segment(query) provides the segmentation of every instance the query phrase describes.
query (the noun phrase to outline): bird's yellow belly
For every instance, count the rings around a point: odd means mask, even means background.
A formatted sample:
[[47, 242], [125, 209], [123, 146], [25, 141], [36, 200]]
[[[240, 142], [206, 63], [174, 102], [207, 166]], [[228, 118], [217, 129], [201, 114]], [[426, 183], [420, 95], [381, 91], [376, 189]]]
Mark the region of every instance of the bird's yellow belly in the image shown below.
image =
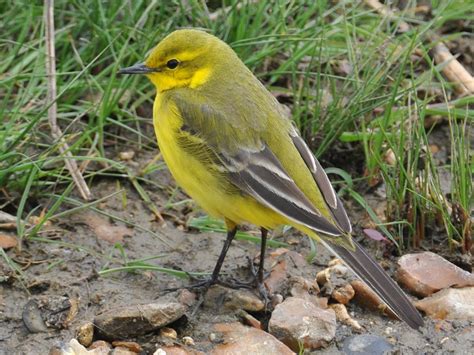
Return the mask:
[[236, 224], [247, 222], [270, 229], [282, 224], [287, 223], [287, 219], [263, 205], [250, 196], [239, 193], [231, 193], [225, 189], [221, 176], [214, 173], [199, 160], [194, 157], [180, 146], [176, 137], [176, 126], [172, 116], [166, 115], [159, 117], [159, 111], [154, 118], [155, 130], [160, 150], [169, 169], [179, 186], [205, 210], [210, 214]]

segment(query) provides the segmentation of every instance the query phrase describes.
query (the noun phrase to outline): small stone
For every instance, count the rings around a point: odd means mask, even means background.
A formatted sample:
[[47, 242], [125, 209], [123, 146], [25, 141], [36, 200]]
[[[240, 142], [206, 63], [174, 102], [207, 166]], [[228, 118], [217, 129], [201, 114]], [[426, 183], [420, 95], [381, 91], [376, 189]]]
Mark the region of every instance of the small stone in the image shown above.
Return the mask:
[[179, 294], [178, 299], [179, 302], [184, 305], [188, 307], [189, 307], [193, 306], [196, 302], [197, 298], [196, 294], [186, 289], [182, 289]]
[[115, 339], [120, 338], [124, 339], [143, 334], [164, 326], [175, 321], [183, 316], [185, 312], [185, 306], [176, 302], [161, 301], [156, 303], [127, 306], [106, 311], [96, 317], [94, 323], [98, 331], [107, 338]]
[[258, 329], [262, 329], [262, 327], [261, 322], [254, 317], [250, 314], [242, 310], [239, 314], [239, 315], [242, 319], [244, 323], [248, 325]]
[[153, 355], [204, 355], [204, 353], [200, 351], [193, 350], [191, 351], [187, 349], [184, 347], [177, 345], [171, 345], [167, 346], [162, 346], [153, 353]]
[[436, 319], [465, 320], [474, 321], [474, 287], [465, 287], [467, 288], [455, 289], [448, 289], [442, 290], [422, 300], [416, 302], [415, 305], [418, 309], [424, 311], [429, 316]]
[[414, 254], [407, 254], [401, 257], [398, 261], [399, 268], [397, 272], [397, 280], [412, 292], [417, 295], [424, 297], [428, 296], [442, 289], [454, 286], [459, 287], [474, 286], [474, 275], [462, 269], [436, 254], [431, 252], [425, 252]]
[[[317, 282], [321, 288], [322, 294], [327, 296], [331, 296], [334, 290], [337, 288], [345, 286], [347, 283], [346, 276], [348, 271], [347, 267], [339, 262], [339, 259], [334, 259], [331, 264], [330, 261], [331, 266], [317, 273], [316, 278]], [[334, 261], [337, 260], [338, 262]]]
[[310, 302], [299, 298], [289, 297], [281, 304], [276, 307], [273, 312], [269, 322], [269, 332], [288, 346], [295, 351], [299, 351], [301, 344], [305, 349], [314, 350], [325, 346], [335, 337], [336, 323], [336, 317], [333, 309], [321, 309]]
[[175, 329], [167, 327], [163, 327], [165, 328], [160, 329], [160, 335], [167, 338], [173, 339], [177, 339], [177, 333]]
[[313, 282], [298, 276], [294, 276], [290, 278], [289, 282], [291, 286], [290, 291], [291, 296], [299, 298], [304, 299], [313, 303], [317, 306], [320, 306], [321, 303], [319, 297], [317, 296], [320, 290], [318, 285], [316, 281]]
[[75, 339], [71, 339], [69, 343], [61, 345], [59, 349], [57, 348], [49, 352], [50, 355], [108, 355], [110, 348], [104, 347], [100, 347], [91, 349], [87, 349], [82, 345]]
[[222, 337], [223, 342], [215, 346], [210, 353], [211, 355], [230, 354], [267, 354], [290, 355], [294, 355], [294, 352], [290, 350], [287, 346], [268, 333], [252, 327], [248, 327], [236, 322], [234, 323], [221, 323], [213, 325], [218, 337]]
[[[28, 302], [23, 314], [25, 324], [31, 332], [30, 326], [34, 326], [31, 322], [34, 320], [34, 325], [39, 327], [41, 322], [47, 327], [62, 329], [68, 328], [69, 325], [78, 313], [79, 305], [79, 300], [75, 298], [69, 298], [65, 296], [46, 295], [36, 297]], [[28, 321], [31, 323], [27, 324]]]
[[299, 270], [304, 269], [307, 265], [305, 258], [299, 253], [283, 248], [279, 248], [270, 253], [265, 263], [271, 270], [269, 275], [264, 282], [269, 294], [282, 293], [286, 292], [288, 287], [287, 283], [289, 278], [292, 276], [298, 276]]
[[363, 354], [380, 355], [384, 354], [390, 351], [393, 347], [387, 340], [377, 335], [366, 334], [349, 337], [345, 340], [343, 346], [343, 351], [345, 355], [361, 355]]
[[184, 345], [189, 346], [194, 346], [195, 344], [195, 343], [192, 337], [186, 336], [182, 338], [182, 341]]
[[223, 307], [229, 310], [237, 310], [241, 309], [252, 312], [257, 312], [263, 310], [265, 306], [263, 301], [251, 291], [243, 289], [232, 289], [219, 285], [215, 285], [208, 290], [205, 296], [204, 305], [210, 308], [219, 308]]
[[17, 238], [14, 237], [6, 234], [0, 233], [0, 248], [7, 249], [12, 248], [17, 246], [18, 242]]
[[359, 280], [355, 280], [350, 283], [356, 293], [353, 299], [357, 304], [364, 308], [384, 314], [394, 319], [398, 319], [396, 316], [381, 300], [374, 291], [373, 291], [363, 282]]
[[346, 305], [353, 298], [355, 294], [355, 292], [353, 288], [350, 284], [347, 284], [341, 287], [337, 287], [332, 293], [331, 298], [342, 304]]
[[290, 293], [295, 293], [294, 297], [297, 297], [297, 295], [301, 295], [303, 292], [315, 295], [319, 293], [320, 291], [318, 284], [316, 281], [311, 281], [299, 276], [294, 276], [289, 279], [291, 286]]
[[138, 343], [130, 341], [113, 341], [112, 344], [114, 347], [118, 347], [125, 348], [135, 353], [139, 353], [142, 352], [143, 349], [142, 348]]
[[123, 161], [129, 161], [133, 159], [135, 155], [135, 152], [130, 150], [131, 151], [123, 151], [119, 153], [119, 159]]
[[88, 347], [92, 344], [94, 332], [94, 326], [91, 322], [87, 322], [79, 327], [76, 332], [76, 337], [80, 344], [81, 344], [86, 347]]
[[98, 341], [94, 341], [88, 348], [89, 350], [98, 349], [106, 349], [107, 353], [112, 348], [111, 344], [103, 340], [96, 340]]
[[22, 317], [24, 323], [29, 332], [33, 333], [44, 332], [48, 331], [47, 327], [42, 317], [42, 315], [37, 303], [36, 300], [33, 299], [28, 301], [23, 310]]
[[130, 350], [130, 349], [123, 347], [117, 347], [112, 350], [111, 355], [136, 355], [137, 353]]
[[362, 328], [358, 322], [351, 317], [348, 313], [347, 309], [344, 304], [333, 304], [329, 307], [334, 310], [336, 317], [336, 319], [344, 324], [351, 326], [354, 330], [358, 331], [362, 330]]
[[386, 163], [391, 166], [395, 166], [397, 162], [397, 158], [394, 152], [390, 147], [385, 153], [383, 158]]
[[280, 294], [273, 294], [271, 300], [272, 308], [275, 308], [277, 305], [282, 303], [284, 299], [282, 295]]
[[328, 263], [328, 267], [332, 267], [336, 265], [344, 265], [344, 264], [342, 260], [338, 258], [335, 258], [331, 259]]

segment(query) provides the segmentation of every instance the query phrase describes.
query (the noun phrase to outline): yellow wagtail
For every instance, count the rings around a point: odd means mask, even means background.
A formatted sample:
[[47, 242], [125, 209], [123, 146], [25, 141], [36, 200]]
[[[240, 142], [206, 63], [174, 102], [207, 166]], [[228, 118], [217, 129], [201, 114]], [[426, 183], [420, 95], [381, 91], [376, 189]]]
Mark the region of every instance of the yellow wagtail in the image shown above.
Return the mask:
[[259, 289], [263, 292], [263, 264], [267, 230], [283, 224], [290, 225], [321, 242], [348, 265], [356, 274], [372, 288], [398, 317], [414, 328], [423, 326], [422, 318], [403, 292], [383, 270], [351, 237], [351, 225], [343, 206], [323, 169], [272, 95], [244, 64], [227, 44], [215, 37], [202, 31], [187, 29], [173, 32], [159, 43], [144, 62], [121, 70], [120, 74], [145, 74], [157, 88], [153, 112], [155, 130], [160, 150], [172, 174], [180, 186], [209, 213], [225, 220], [228, 232], [226, 241], [210, 279], [205, 282], [207, 286], [217, 282], [220, 270], [228, 249], [236, 233], [239, 223], [248, 222], [261, 227], [262, 249], [258, 274]]

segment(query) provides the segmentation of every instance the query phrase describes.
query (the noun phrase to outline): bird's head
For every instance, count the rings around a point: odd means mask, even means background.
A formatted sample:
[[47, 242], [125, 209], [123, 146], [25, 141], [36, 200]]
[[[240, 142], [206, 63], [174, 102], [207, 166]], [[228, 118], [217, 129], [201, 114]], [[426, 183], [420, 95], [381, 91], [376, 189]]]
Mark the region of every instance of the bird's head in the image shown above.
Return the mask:
[[[207, 82], [212, 75], [227, 61], [237, 58], [233, 51], [223, 42], [214, 36], [202, 31], [193, 29], [182, 29], [174, 32], [165, 37], [151, 52], [144, 62], [130, 67], [121, 69], [119, 74], [145, 74], [152, 82], [160, 92], [176, 88], [186, 87], [195, 88], [200, 86]], [[232, 72], [232, 67], [227, 69]]]

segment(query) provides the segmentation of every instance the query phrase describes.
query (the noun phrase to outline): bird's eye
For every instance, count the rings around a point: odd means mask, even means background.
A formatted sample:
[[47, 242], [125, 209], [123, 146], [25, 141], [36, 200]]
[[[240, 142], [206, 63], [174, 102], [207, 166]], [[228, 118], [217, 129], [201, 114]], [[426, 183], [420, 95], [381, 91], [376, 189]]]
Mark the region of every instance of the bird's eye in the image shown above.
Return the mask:
[[172, 59], [168, 61], [166, 65], [168, 69], [174, 69], [179, 65], [179, 61], [176, 59]]

